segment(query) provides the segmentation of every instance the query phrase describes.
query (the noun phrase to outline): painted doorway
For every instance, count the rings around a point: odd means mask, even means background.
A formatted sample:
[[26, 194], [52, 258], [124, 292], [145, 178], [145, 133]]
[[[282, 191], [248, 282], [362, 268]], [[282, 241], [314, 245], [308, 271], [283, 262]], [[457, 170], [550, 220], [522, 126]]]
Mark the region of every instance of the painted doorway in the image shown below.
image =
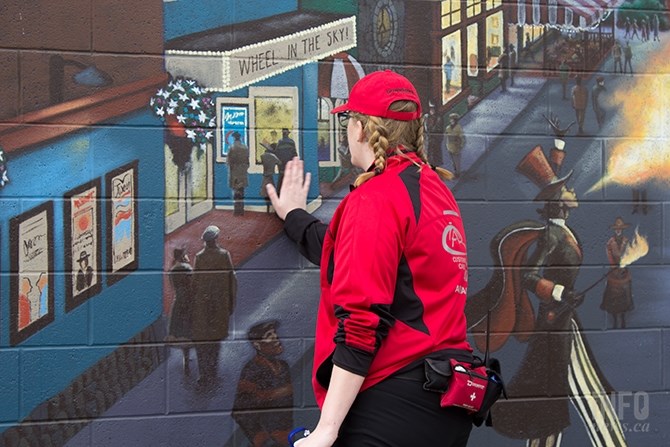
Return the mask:
[[179, 169], [173, 160], [171, 148], [165, 143], [165, 233], [169, 233], [204, 214], [213, 208], [213, 190], [212, 145], [207, 143], [205, 151], [192, 150], [190, 161], [184, 169]]

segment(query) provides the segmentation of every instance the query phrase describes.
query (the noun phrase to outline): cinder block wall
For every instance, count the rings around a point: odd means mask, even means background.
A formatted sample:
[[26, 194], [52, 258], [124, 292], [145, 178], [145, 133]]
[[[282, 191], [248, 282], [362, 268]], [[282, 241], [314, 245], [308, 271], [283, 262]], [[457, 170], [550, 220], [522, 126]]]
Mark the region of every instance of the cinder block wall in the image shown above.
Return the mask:
[[[426, 112], [432, 102], [443, 121], [426, 139], [448, 170], [456, 168], [442, 132], [455, 112], [465, 135], [460, 177], [449, 184], [460, 205], [468, 234], [469, 303], [493, 302], [493, 345], [509, 387], [510, 400], [497, 407], [493, 428], [474, 428], [471, 445], [519, 446], [534, 438], [559, 437], [563, 445], [626, 445], [666, 446], [670, 437], [664, 418], [670, 408], [667, 280], [669, 276], [670, 84], [668, 6], [661, 1], [581, 3], [573, 4], [573, 21], [559, 2], [553, 24], [552, 2], [529, 3], [521, 14], [517, 2], [447, 2], [387, 0], [289, 1], [150, 0], [145, 2], [82, 0], [25, 2], [8, 0], [0, 8], [0, 82], [0, 167], [6, 167], [6, 179], [0, 178], [0, 446], [281, 445], [286, 427], [313, 426], [319, 418], [311, 390], [311, 352], [319, 286], [318, 268], [300, 256], [259, 194], [262, 175], [251, 172], [243, 216], [235, 215], [227, 163], [214, 137], [201, 153], [194, 148], [186, 169], [175, 166], [166, 127], [149, 101], [172, 82], [164, 64], [166, 43], [188, 36], [241, 35], [254, 23], [258, 44], [265, 42], [264, 21], [284, 20], [287, 28], [304, 13], [333, 17], [356, 16], [356, 46], [347, 50], [366, 72], [389, 68], [407, 75], [419, 87]], [[218, 379], [207, 384], [197, 353], [169, 337], [175, 290], [169, 276], [175, 248], [185, 248], [190, 264], [202, 247], [201, 232], [212, 223], [221, 228], [220, 245], [230, 251], [237, 278], [237, 299], [226, 340], [206, 339], [195, 344], [219, 350]], [[312, 60], [236, 90], [211, 94], [221, 105], [246, 105], [250, 117], [267, 105], [287, 104], [300, 126], [290, 129], [313, 173], [309, 210], [327, 222], [354, 176], [332, 182], [340, 162], [334, 147], [328, 160], [317, 155], [319, 137], [341, 131], [326, 111], [339, 99], [323, 95], [322, 61]], [[540, 239], [530, 240], [526, 257], [504, 258], [522, 246], [500, 247], [502, 235], [521, 222], [527, 228], [567, 225], [570, 235], [551, 250], [578, 252], [581, 260], [572, 289], [585, 292], [583, 303], [568, 311], [570, 323], [558, 330], [546, 325], [540, 290], [519, 286], [506, 296], [498, 291], [539, 259]], [[283, 347], [266, 382], [248, 377], [257, 355], [248, 330], [270, 321]], [[576, 195], [564, 220], [548, 221], [536, 196], [547, 184], [568, 176], [564, 185]], [[557, 149], [563, 158], [544, 182], [518, 166], [538, 146], [551, 163]], [[613, 239], [618, 228], [632, 245], [649, 247], [623, 269], [613, 269]], [[126, 246], [113, 230], [123, 230], [113, 210], [129, 199], [132, 256], [119, 264], [112, 255]], [[73, 269], [84, 245], [88, 248], [97, 278], [88, 292], [77, 292]], [[81, 194], [93, 191], [95, 206], [82, 209], [96, 224], [85, 228], [72, 208]], [[472, 346], [481, 354], [479, 316], [484, 305], [468, 307]], [[579, 77], [588, 97], [582, 129], [571, 95]], [[447, 90], [445, 58], [451, 46], [463, 66]], [[263, 404], [262, 386], [280, 389], [291, 404]], [[127, 173], [133, 178], [130, 196], [115, 195], [114, 182]], [[516, 60], [504, 71], [496, 48], [515, 46]], [[539, 264], [545, 277], [568, 268], [559, 258]], [[197, 191], [209, 182], [212, 202], [201, 213]], [[621, 68], [615, 59], [614, 40], [621, 44]], [[48, 276], [48, 290], [36, 283], [40, 272]], [[21, 295], [41, 310], [26, 311]], [[627, 42], [633, 57], [625, 68]], [[266, 415], [275, 422], [275, 431], [264, 423]], [[259, 139], [264, 130], [248, 127]], [[594, 90], [600, 77], [606, 90]], [[244, 386], [254, 390], [242, 398]]]

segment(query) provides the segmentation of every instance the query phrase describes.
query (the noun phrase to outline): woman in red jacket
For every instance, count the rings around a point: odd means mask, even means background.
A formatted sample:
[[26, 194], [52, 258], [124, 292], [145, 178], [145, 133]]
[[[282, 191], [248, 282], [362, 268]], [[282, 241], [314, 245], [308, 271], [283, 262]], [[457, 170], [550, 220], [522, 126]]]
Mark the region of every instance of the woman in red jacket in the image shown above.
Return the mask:
[[268, 192], [274, 208], [285, 223], [285, 231], [309, 260], [320, 265], [321, 298], [318, 312], [314, 354], [313, 385], [321, 416], [316, 428], [307, 438], [298, 442], [301, 447], [330, 446], [466, 446], [473, 421], [465, 410], [454, 407], [440, 408], [440, 394], [424, 390], [424, 362], [426, 358], [471, 360], [472, 351], [467, 341], [464, 311], [467, 289], [467, 252], [461, 216], [456, 201], [437, 173], [452, 179], [450, 171], [429, 166], [424, 150], [420, 100], [413, 85], [403, 76], [387, 70], [369, 74], [354, 85], [347, 103], [333, 110], [346, 128], [353, 165], [366, 171], [355, 180], [355, 188], [339, 205], [329, 225], [325, 225], [305, 211], [311, 174], [303, 174], [303, 162], [295, 157], [287, 166], [280, 196], [270, 185]]

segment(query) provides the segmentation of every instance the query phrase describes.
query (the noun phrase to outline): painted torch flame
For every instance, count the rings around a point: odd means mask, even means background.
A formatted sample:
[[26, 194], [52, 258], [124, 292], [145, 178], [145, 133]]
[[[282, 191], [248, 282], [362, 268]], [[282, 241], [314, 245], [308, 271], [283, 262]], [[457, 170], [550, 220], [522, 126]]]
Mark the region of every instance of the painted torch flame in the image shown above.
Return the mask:
[[636, 228], [634, 237], [630, 244], [626, 248], [621, 258], [619, 265], [622, 269], [623, 268], [631, 264], [647, 254], [649, 250], [649, 246], [646, 237], [640, 235], [637, 228]]
[[[608, 160], [604, 177], [591, 187], [588, 192], [593, 192], [613, 183], [631, 186], [637, 186], [655, 180], [666, 183], [670, 183], [670, 143], [667, 138], [670, 103], [670, 88], [666, 76], [658, 75], [654, 76], [637, 76], [631, 85], [614, 93], [608, 105], [622, 115], [622, 122], [617, 131], [624, 135], [613, 147]], [[657, 73], [670, 73], [670, 62], [667, 57], [670, 52], [670, 43], [666, 43], [663, 50], [650, 57], [647, 67], [655, 67]]]

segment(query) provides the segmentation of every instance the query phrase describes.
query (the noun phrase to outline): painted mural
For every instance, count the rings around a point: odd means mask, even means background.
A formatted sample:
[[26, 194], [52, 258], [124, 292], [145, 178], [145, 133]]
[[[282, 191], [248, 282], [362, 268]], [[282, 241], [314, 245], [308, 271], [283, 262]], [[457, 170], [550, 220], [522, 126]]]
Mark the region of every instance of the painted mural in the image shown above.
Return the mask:
[[286, 161], [299, 155], [312, 177], [307, 210], [327, 222], [361, 170], [352, 165], [345, 128], [330, 111], [345, 101], [354, 82], [374, 70], [393, 69], [412, 79], [423, 100], [425, 144], [430, 163], [455, 173], [448, 183], [460, 205], [470, 246], [467, 314], [471, 343], [481, 355], [488, 348], [501, 363], [509, 397], [493, 406], [493, 426], [474, 428], [470, 445], [542, 447], [668, 445], [670, 433], [665, 422], [670, 406], [667, 280], [670, 276], [670, 183], [670, 14], [665, 0], [484, 0], [310, 0], [246, 1], [166, 0], [103, 2], [76, 0], [65, 2], [8, 2], [0, 8], [3, 36], [0, 76], [7, 88], [0, 94], [0, 302], [0, 446], [285, 446], [292, 428], [313, 426], [319, 418], [310, 383], [313, 336], [319, 293], [319, 272], [285, 237], [265, 191], [268, 183], [280, 189]]

